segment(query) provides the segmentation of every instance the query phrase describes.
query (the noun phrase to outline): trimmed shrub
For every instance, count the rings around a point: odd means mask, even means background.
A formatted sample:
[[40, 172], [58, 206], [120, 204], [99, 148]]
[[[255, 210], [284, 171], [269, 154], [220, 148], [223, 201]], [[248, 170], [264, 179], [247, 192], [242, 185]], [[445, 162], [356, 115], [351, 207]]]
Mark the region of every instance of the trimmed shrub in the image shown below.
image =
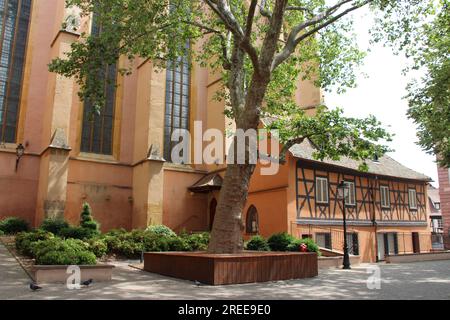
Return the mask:
[[34, 250], [37, 265], [96, 265], [96, 259], [95, 254], [89, 251], [89, 245], [80, 240], [72, 239], [63, 240], [59, 238], [55, 238], [47, 240], [36, 242]]
[[90, 239], [98, 235], [96, 231], [89, 229], [78, 227], [70, 226], [70, 227], [60, 230], [60, 232], [59, 236], [60, 236], [65, 239], [76, 239], [81, 240]]
[[[171, 242], [172, 248], [177, 248], [183, 245], [175, 239], [179, 238], [177, 237], [167, 236], [163, 236], [156, 234], [152, 232], [145, 232], [143, 242], [144, 247], [145, 251], [150, 252], [165, 252], [171, 250], [170, 244]], [[173, 249], [175, 252], [179, 250]]]
[[170, 237], [175, 237], [177, 236], [175, 232], [166, 226], [162, 225], [152, 225], [154, 226], [149, 226], [146, 230], [146, 231], [154, 233], [158, 235]]
[[121, 256], [132, 259], [135, 258], [139, 257], [144, 249], [144, 245], [141, 243], [134, 242], [129, 240], [124, 240], [126, 241], [120, 241], [116, 247], [114, 249], [114, 253], [115, 253]]
[[313, 239], [308, 238], [306, 239], [295, 239], [295, 240], [291, 242], [291, 243], [286, 250], [294, 252], [298, 252], [300, 251], [300, 247], [303, 243], [304, 244], [308, 247], [308, 252], [315, 252], [319, 255], [321, 255], [321, 253], [319, 247], [314, 241]]
[[142, 241], [143, 243], [143, 236], [141, 235], [143, 231], [136, 230], [133, 232], [127, 232], [124, 230], [113, 230], [103, 235], [101, 238], [105, 243], [107, 247], [107, 253], [112, 254], [116, 254], [128, 258], [134, 258], [139, 257], [144, 247]]
[[89, 247], [89, 251], [93, 253], [97, 258], [101, 258], [105, 256], [108, 252], [108, 247], [105, 240], [97, 238], [98, 239], [92, 239], [88, 240]]
[[29, 224], [23, 219], [15, 217], [8, 217], [0, 222], [0, 231], [7, 235], [13, 235], [21, 232], [25, 232], [29, 230]]
[[166, 240], [166, 241], [169, 248], [169, 251], [178, 251], [182, 252], [187, 251], [192, 251], [192, 247], [188, 243], [186, 238], [176, 237], [171, 237]]
[[38, 229], [34, 231], [27, 233], [23, 232], [18, 234], [15, 239], [15, 245], [17, 250], [22, 254], [26, 256], [33, 257], [35, 256], [34, 251], [35, 244], [39, 241], [43, 241], [53, 239], [54, 237], [53, 233]]
[[48, 218], [43, 221], [43, 222], [40, 227], [42, 230], [53, 233], [55, 235], [60, 235], [62, 229], [65, 229], [70, 227], [69, 223], [63, 219], [59, 218]]
[[185, 238], [185, 240], [188, 245], [188, 251], [206, 251], [208, 247], [210, 240], [210, 235], [207, 231], [203, 233], [195, 233], [190, 235], [180, 236], [181, 238]]
[[119, 229], [113, 229], [109, 231], [108, 232], [103, 234], [105, 236], [118, 236], [126, 233], [128, 232], [124, 229], [123, 228]]
[[1, 229], [0, 232], [0, 236], [4, 236], [4, 233]]
[[249, 242], [247, 244], [247, 250], [256, 251], [270, 251], [270, 249], [269, 245], [267, 241], [264, 237], [258, 235], [251, 238]]
[[268, 240], [268, 242], [269, 246], [272, 251], [288, 251], [288, 247], [295, 239], [293, 236], [285, 232], [281, 233], [278, 233], [271, 236]]
[[80, 227], [91, 230], [95, 233], [99, 234], [99, 223], [93, 219], [92, 215], [92, 211], [90, 206], [87, 202], [83, 204], [82, 212], [80, 216]]

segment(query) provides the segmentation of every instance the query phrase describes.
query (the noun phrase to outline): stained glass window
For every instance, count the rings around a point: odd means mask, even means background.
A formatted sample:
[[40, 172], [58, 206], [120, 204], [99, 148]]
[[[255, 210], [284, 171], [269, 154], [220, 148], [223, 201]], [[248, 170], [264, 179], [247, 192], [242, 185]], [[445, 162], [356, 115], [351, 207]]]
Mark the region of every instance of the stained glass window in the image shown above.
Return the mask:
[[164, 134], [164, 159], [171, 162], [171, 155], [173, 147], [179, 142], [171, 142], [172, 133], [177, 129], [189, 129], [190, 105], [190, 76], [189, 57], [187, 56], [180, 57], [175, 61], [169, 61], [167, 64], [166, 87], [165, 129]]
[[0, 85], [0, 142], [15, 143], [20, 103], [21, 90], [24, 70], [27, 39], [29, 30], [29, 24], [31, 8], [31, 0], [0, 0]]
[[[112, 155], [113, 151], [113, 139], [114, 125], [116, 96], [117, 67], [115, 63], [114, 65], [109, 65], [99, 72], [99, 77], [104, 80], [105, 105], [101, 109], [99, 114], [93, 112], [93, 105], [87, 100], [84, 105], [83, 124], [81, 144], [81, 152], [109, 155]], [[94, 15], [91, 35], [98, 35], [102, 32], [102, 28], [98, 24]]]

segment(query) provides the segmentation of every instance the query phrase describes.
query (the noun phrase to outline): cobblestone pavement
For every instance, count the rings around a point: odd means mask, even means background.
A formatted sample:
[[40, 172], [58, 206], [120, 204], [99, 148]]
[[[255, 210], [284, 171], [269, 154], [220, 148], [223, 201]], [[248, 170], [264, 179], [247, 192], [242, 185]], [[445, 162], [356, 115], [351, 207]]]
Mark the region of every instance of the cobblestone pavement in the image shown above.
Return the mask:
[[[205, 286], [197, 287], [192, 282], [179, 280], [148, 273], [129, 267], [128, 262], [118, 263], [114, 272], [113, 281], [108, 283], [95, 283], [89, 288], [77, 290], [69, 290], [63, 285], [45, 285], [43, 290], [38, 292], [31, 292], [28, 287], [30, 280], [14, 258], [9, 253], [4, 246], [0, 244], [0, 299], [206, 299], [250, 299], [372, 299], [443, 299], [450, 300], [450, 261], [441, 261], [391, 265], [382, 264], [378, 265], [362, 265], [347, 271], [336, 269], [322, 270], [318, 278], [269, 283], [226, 286], [215, 287]], [[370, 290], [367, 286], [367, 279], [372, 275], [366, 272], [375, 266], [379, 266], [381, 274], [381, 290]]]

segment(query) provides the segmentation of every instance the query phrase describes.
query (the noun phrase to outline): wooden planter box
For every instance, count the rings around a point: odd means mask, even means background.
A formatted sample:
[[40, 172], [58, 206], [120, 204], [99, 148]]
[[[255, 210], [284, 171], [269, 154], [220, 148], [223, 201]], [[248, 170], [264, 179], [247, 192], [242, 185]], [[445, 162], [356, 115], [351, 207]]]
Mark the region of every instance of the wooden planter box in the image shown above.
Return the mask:
[[231, 255], [198, 253], [171, 252], [169, 253], [146, 253], [144, 257], [144, 270], [149, 272], [186, 280], [198, 281], [204, 284], [215, 285], [224, 285], [250, 283], [264, 282], [308, 278], [318, 276], [318, 258], [316, 253], [289, 253], [285, 252], [279, 253], [244, 252], [244, 253]]
[[[34, 279], [37, 284], [48, 283], [66, 283], [68, 278], [72, 274], [68, 274], [67, 271], [69, 266], [50, 266], [36, 265], [32, 267], [31, 272]], [[91, 279], [95, 282], [106, 282], [112, 280], [112, 273], [114, 266], [105, 264], [97, 264], [99, 265], [87, 266], [79, 266], [81, 270], [81, 281], [85, 281]]]

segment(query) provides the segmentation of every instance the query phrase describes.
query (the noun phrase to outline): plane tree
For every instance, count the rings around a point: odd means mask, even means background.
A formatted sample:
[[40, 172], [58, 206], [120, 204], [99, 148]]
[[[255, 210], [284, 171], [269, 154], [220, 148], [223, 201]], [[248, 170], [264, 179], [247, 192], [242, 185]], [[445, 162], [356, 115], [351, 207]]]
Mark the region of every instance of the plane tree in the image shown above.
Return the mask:
[[[98, 24], [102, 25], [102, 33], [93, 35], [82, 34], [80, 41], [73, 43], [66, 58], [52, 60], [50, 70], [76, 79], [80, 87], [79, 98], [90, 100], [94, 112], [101, 112], [104, 99], [99, 70], [125, 56], [130, 62], [139, 57], [151, 60], [155, 68], [164, 69], [168, 61], [176, 65], [178, 57], [188, 55], [190, 59], [221, 74], [223, 87], [216, 93], [216, 99], [222, 99], [226, 105], [226, 115], [234, 121], [238, 130], [258, 129], [263, 118], [270, 118], [269, 127], [278, 130], [284, 153], [293, 145], [310, 138], [318, 148], [316, 159], [348, 157], [359, 160], [364, 170], [364, 160], [380, 156], [389, 149], [384, 145], [392, 137], [373, 116], [363, 119], [346, 117], [341, 109], [319, 107], [316, 116], [307, 116], [299, 107], [293, 98], [300, 79], [310, 79], [317, 86], [325, 89], [335, 87], [341, 92], [356, 85], [355, 69], [362, 63], [365, 53], [358, 48], [353, 33], [352, 13], [365, 7], [379, 14], [380, 24], [388, 22], [395, 26], [383, 37], [389, 41], [395, 41], [413, 32], [416, 23], [430, 13], [435, 1], [415, 0], [273, 0], [67, 0], [67, 5], [80, 7], [84, 16], [94, 13]], [[212, 253], [235, 253], [243, 249], [242, 234], [242, 212], [247, 199], [250, 180], [256, 168], [249, 160], [252, 156], [246, 155], [244, 164], [228, 164], [219, 198], [209, 249]], [[133, 70], [126, 67], [119, 70], [122, 74], [130, 74]]]

